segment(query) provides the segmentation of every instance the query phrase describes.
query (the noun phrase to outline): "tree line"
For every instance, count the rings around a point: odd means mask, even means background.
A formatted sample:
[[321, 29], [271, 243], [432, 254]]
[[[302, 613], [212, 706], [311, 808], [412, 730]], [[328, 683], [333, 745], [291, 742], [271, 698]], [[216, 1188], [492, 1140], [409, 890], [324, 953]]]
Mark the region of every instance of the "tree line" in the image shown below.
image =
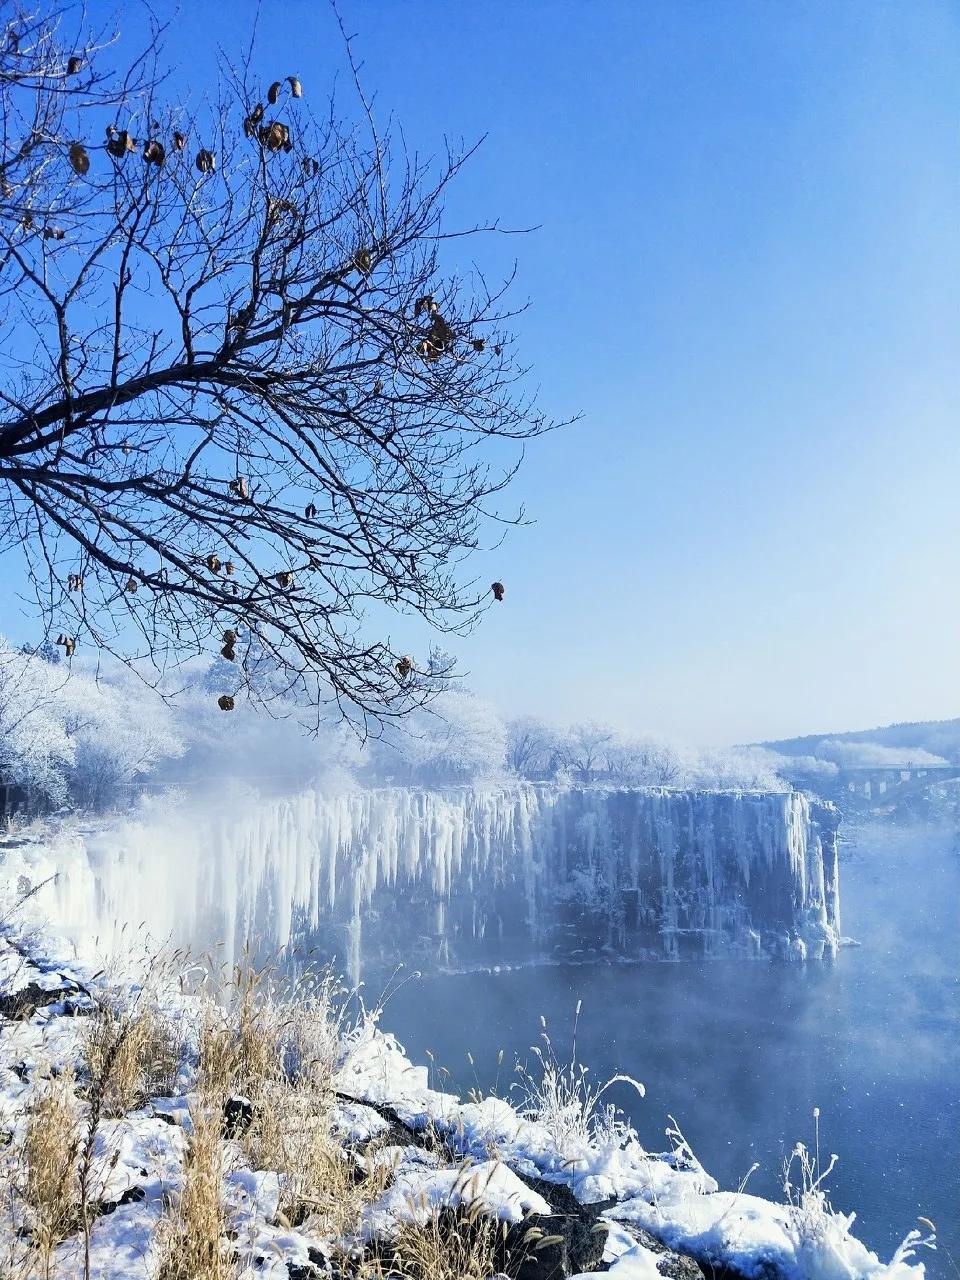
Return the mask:
[[244, 701], [229, 720], [218, 713], [215, 698], [232, 676], [224, 659], [195, 661], [169, 676], [162, 695], [146, 689], [136, 672], [118, 662], [104, 667], [77, 657], [68, 665], [50, 645], [15, 647], [0, 640], [0, 783], [17, 788], [32, 810], [61, 806], [99, 810], [127, 804], [146, 790], [177, 804], [177, 793], [212, 793], [243, 783], [265, 790], [291, 790], [301, 786], [435, 786], [498, 783], [506, 779], [634, 786], [782, 788], [775, 755], [754, 749], [700, 750], [617, 730], [594, 721], [563, 727], [535, 717], [503, 718], [492, 705], [449, 677], [450, 656], [438, 649], [424, 665], [423, 680], [430, 688], [430, 701], [375, 737], [363, 740], [334, 713], [317, 723], [313, 706], [289, 696], [266, 649], [249, 654], [249, 678], [259, 696]]

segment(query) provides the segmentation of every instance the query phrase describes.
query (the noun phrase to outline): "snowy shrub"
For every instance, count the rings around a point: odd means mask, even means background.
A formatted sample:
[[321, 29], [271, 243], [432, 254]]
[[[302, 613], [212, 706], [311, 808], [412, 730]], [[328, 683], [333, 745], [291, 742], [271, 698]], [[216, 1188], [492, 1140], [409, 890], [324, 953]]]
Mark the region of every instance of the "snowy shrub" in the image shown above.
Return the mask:
[[[832, 1153], [825, 1165], [820, 1158], [820, 1109], [813, 1110], [815, 1130], [815, 1147], [812, 1152], [801, 1142], [797, 1143], [784, 1166], [783, 1187], [788, 1208], [787, 1235], [800, 1270], [811, 1280], [846, 1280], [850, 1277], [864, 1274], [863, 1258], [866, 1251], [851, 1233], [857, 1215], [839, 1213], [830, 1203], [826, 1181], [838, 1162], [838, 1156]], [[915, 1275], [916, 1269], [908, 1265], [919, 1247], [935, 1248], [935, 1238], [932, 1229], [925, 1238], [916, 1230], [909, 1232], [886, 1267], [881, 1264], [876, 1267], [877, 1275], [889, 1280], [902, 1275], [904, 1280]]]

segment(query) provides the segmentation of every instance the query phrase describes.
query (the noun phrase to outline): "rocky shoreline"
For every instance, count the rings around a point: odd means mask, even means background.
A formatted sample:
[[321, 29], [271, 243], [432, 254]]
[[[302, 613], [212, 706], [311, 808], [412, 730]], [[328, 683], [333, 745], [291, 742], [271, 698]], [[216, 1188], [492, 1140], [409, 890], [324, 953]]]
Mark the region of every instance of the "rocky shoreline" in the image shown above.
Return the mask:
[[[9, 1188], [0, 1235], [10, 1277], [108, 1280], [188, 1274], [171, 1269], [161, 1247], [183, 1209], [202, 1116], [214, 1097], [220, 1222], [214, 1265], [196, 1276], [313, 1280], [317, 1277], [503, 1275], [521, 1280], [550, 1280], [606, 1272], [620, 1280], [728, 1278], [783, 1280], [837, 1276], [921, 1280], [923, 1265], [911, 1260], [920, 1233], [913, 1232], [890, 1264], [883, 1264], [849, 1233], [852, 1222], [813, 1197], [786, 1206], [718, 1188], [677, 1133], [670, 1151], [648, 1154], [622, 1116], [557, 1090], [518, 1110], [500, 1097], [462, 1099], [433, 1086], [428, 1068], [414, 1065], [372, 1014], [337, 1028], [323, 1101], [325, 1125], [357, 1197], [358, 1212], [348, 1226], [307, 1197], [290, 1211], [290, 1174], [252, 1162], [245, 1137], [268, 1117], [268, 1103], [230, 1089], [202, 1095], [197, 996], [182, 989], [170, 997], [164, 1015], [183, 1033], [170, 1087], [137, 1100], [132, 1110], [102, 1108], [89, 1053], [91, 1024], [120, 1025], [131, 1016], [105, 978], [51, 958], [37, 938], [7, 929], [0, 945], [0, 1136]], [[43, 1098], [66, 1081], [76, 1095], [76, 1125], [96, 1173], [84, 1198], [82, 1225], [49, 1247], [40, 1271], [37, 1217], [23, 1175], [30, 1122]], [[484, 1236], [477, 1272], [468, 1258], [443, 1272], [404, 1262], [403, 1244], [418, 1233], [432, 1233], [441, 1250]], [[129, 1000], [144, 1001], [146, 986], [126, 985]], [[304, 1099], [292, 1085], [288, 1103]]]

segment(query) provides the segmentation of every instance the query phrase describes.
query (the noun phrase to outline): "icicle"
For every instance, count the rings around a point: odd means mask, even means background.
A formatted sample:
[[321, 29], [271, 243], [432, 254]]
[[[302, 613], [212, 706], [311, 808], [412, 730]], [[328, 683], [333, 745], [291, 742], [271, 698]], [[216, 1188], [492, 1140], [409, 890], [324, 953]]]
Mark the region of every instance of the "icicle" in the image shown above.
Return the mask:
[[280, 800], [234, 795], [219, 808], [149, 813], [59, 845], [50, 854], [59, 866], [53, 922], [79, 936], [110, 938], [120, 923], [143, 924], [152, 937], [203, 946], [222, 941], [227, 961], [254, 935], [273, 948], [348, 936], [351, 967], [359, 964], [361, 927], [367, 911], [379, 913], [407, 900], [410, 937], [445, 935], [443, 942], [521, 930], [531, 952], [553, 941], [565, 900], [592, 917], [597, 946], [617, 943], [626, 892], [637, 918], [632, 945], [658, 946], [671, 958], [688, 946], [755, 954], [758, 939], [800, 939], [811, 956], [834, 953], [840, 931], [835, 810], [797, 793], [689, 792], [519, 784], [486, 789], [356, 791], [328, 797], [312, 791]]

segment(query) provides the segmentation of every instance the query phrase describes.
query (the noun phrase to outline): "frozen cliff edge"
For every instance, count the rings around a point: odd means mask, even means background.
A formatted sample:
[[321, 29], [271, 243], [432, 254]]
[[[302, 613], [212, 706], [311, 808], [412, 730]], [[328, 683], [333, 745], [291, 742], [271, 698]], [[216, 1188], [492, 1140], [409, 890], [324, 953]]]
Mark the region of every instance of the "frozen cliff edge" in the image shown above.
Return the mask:
[[831, 957], [838, 947], [840, 924], [836, 809], [799, 792], [691, 791], [515, 784], [486, 788], [357, 790], [330, 797], [311, 790], [286, 799], [234, 796], [209, 805], [158, 805], [114, 824], [63, 829], [40, 848], [7, 849], [4, 872], [32, 883], [56, 873], [40, 900], [52, 924], [74, 938], [109, 938], [118, 927], [144, 928], [156, 938], [191, 944], [221, 942], [231, 957], [252, 936], [273, 950], [303, 943], [328, 947], [357, 977], [361, 960], [462, 965], [543, 959], [680, 957], [690, 954], [773, 954], [797, 959]]

